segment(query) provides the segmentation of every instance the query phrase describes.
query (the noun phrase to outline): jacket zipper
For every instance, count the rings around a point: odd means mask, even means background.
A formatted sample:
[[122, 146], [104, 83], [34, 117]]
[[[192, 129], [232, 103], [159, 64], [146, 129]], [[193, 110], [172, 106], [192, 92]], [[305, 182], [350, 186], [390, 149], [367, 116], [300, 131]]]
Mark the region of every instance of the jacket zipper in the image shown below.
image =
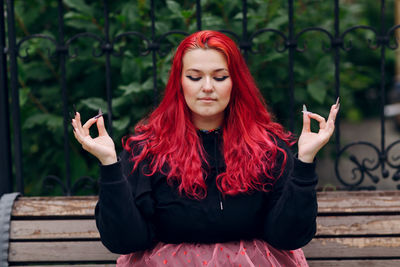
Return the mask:
[[221, 193], [222, 192], [218, 191], [219, 199], [221, 212], [223, 209], [223, 205]]

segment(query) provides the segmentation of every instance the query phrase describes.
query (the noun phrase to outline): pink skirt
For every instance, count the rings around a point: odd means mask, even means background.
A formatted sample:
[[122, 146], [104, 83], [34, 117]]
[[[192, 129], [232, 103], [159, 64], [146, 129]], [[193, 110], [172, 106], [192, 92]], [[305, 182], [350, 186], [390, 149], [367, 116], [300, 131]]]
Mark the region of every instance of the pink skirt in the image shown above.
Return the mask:
[[299, 267], [308, 267], [305, 257], [301, 249], [286, 251], [288, 250], [280, 250], [276, 249], [264, 241], [260, 240], [251, 240], [247, 241], [207, 244], [186, 243], [178, 244], [168, 244], [160, 242], [152, 249], [120, 256], [117, 261], [117, 267], [139, 266], [149, 266], [153, 267], [164, 266], [191, 266], [195, 267], [199, 266], [220, 267], [230, 266], [241, 267], [264, 267], [269, 266], [277, 267], [281, 266], [288, 267], [294, 266]]

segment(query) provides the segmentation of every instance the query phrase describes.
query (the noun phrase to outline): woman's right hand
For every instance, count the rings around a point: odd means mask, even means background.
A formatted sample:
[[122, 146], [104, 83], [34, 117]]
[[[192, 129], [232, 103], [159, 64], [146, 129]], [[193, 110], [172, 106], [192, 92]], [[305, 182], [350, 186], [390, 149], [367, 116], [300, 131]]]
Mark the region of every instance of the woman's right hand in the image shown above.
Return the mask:
[[[79, 112], [75, 112], [75, 116], [72, 120], [72, 124], [74, 132], [74, 136], [84, 149], [96, 157], [100, 161], [102, 165], [108, 165], [117, 162], [117, 157], [114, 142], [108, 134], [105, 128], [104, 124], [104, 120], [102, 116], [95, 118], [96, 117], [89, 119], [82, 127], [81, 118]], [[89, 131], [90, 127], [95, 123], [96, 123], [99, 135], [98, 137], [92, 138]]]

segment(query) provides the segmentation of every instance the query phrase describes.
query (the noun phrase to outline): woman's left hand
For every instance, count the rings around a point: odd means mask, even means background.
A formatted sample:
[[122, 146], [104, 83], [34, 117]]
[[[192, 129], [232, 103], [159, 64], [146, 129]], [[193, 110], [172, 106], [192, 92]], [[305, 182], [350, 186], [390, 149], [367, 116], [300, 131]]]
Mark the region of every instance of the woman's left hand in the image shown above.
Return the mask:
[[[307, 111], [303, 112], [303, 129], [298, 141], [298, 159], [304, 162], [308, 163], [312, 163], [318, 151], [328, 142], [334, 131], [335, 125], [335, 121], [339, 108], [340, 104], [337, 102], [336, 104], [332, 105], [329, 116], [327, 121], [321, 116], [317, 114], [313, 113]], [[319, 122], [319, 129], [318, 133], [311, 132], [311, 119], [314, 119]]]

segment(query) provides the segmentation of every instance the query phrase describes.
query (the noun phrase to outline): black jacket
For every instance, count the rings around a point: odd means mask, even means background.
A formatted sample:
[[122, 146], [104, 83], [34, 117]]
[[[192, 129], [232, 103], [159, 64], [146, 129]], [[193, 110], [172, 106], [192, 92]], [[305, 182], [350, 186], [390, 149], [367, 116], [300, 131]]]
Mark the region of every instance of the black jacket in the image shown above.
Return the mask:
[[[304, 163], [298, 160], [283, 141], [278, 140], [278, 145], [286, 150], [288, 157], [283, 174], [268, 193], [258, 191], [248, 194], [222, 197], [216, 186], [215, 180], [217, 172], [224, 171], [225, 166], [220, 147], [222, 140], [221, 133], [217, 131], [210, 133], [199, 133], [210, 164], [209, 174], [206, 180], [207, 188], [207, 197], [201, 201], [178, 195], [176, 188], [167, 184], [165, 175], [158, 173], [150, 177], [144, 175], [142, 170], [146, 170], [146, 162], [142, 162], [132, 174], [133, 163], [128, 161], [129, 153], [123, 150], [117, 163], [100, 167], [100, 191], [95, 213], [97, 226], [103, 243], [112, 253], [125, 254], [150, 248], [158, 241], [169, 243], [194, 242], [199, 243], [213, 243], [249, 239], [263, 239], [276, 248], [288, 250], [300, 248], [305, 245], [314, 237], [316, 230], [317, 205], [315, 188], [317, 181], [315, 170], [315, 163], [311, 164]], [[277, 162], [281, 163], [282, 157], [278, 155]]]

